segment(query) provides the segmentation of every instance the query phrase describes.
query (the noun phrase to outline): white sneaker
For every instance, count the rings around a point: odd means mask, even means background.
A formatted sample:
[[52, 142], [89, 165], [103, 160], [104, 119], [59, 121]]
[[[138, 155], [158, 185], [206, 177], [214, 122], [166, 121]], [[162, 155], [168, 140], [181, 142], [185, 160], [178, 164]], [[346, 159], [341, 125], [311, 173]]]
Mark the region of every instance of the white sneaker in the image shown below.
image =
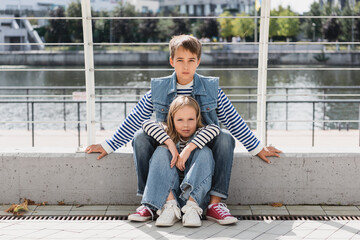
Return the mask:
[[172, 203], [168, 202], [166, 202], [162, 209], [157, 211], [157, 213], [159, 216], [156, 221], [155, 225], [158, 226], [171, 226], [181, 219], [181, 214], [180, 210], [178, 206]]
[[183, 225], [183, 226], [188, 227], [199, 227], [202, 225], [201, 220], [201, 216], [203, 212], [203, 210], [199, 207], [197, 203], [191, 201], [187, 201], [187, 204], [181, 209], [184, 214], [182, 219]]

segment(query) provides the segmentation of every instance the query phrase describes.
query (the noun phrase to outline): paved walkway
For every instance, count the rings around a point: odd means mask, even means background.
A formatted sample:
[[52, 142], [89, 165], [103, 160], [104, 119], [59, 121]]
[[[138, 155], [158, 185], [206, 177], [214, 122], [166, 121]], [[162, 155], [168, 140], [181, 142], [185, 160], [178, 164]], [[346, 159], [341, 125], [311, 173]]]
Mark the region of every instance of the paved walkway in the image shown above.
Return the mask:
[[[266, 220], [262, 221], [242, 220], [234, 225], [222, 226], [210, 221], [204, 220], [201, 228], [184, 228], [180, 222], [169, 228], [160, 228], [155, 226], [153, 221], [142, 223], [135, 223], [124, 220], [28, 220], [21, 219], [17, 220], [0, 219], [0, 239], [19, 239], [23, 240], [48, 239], [128, 239], [239, 239], [255, 239], [259, 240], [284, 239], [360, 239], [360, 220], [341, 220], [321, 221], [299, 220], [294, 221]], [[360, 206], [289, 206], [275, 207], [263, 205], [251, 205], [249, 206], [228, 206], [234, 215], [343, 215], [360, 216]], [[48, 215], [66, 216], [81, 215], [126, 215], [134, 210], [137, 206], [103, 206], [30, 206], [30, 211], [26, 214], [31, 216]], [[2, 211], [8, 207], [3, 205], [1, 209], [1, 215], [10, 215]]]

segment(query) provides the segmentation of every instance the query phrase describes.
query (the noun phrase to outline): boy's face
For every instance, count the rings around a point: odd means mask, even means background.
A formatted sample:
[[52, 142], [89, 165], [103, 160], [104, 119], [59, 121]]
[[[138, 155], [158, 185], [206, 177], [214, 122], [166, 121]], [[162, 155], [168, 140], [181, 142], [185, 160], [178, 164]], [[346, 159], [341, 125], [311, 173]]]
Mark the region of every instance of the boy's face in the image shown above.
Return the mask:
[[180, 84], [185, 85], [191, 82], [192, 81], [196, 70], [200, 63], [200, 59], [197, 58], [197, 55], [183, 48], [184, 47], [180, 47], [176, 50], [173, 60], [170, 56], [170, 62], [171, 66], [175, 68], [175, 70], [177, 77], [177, 82]]

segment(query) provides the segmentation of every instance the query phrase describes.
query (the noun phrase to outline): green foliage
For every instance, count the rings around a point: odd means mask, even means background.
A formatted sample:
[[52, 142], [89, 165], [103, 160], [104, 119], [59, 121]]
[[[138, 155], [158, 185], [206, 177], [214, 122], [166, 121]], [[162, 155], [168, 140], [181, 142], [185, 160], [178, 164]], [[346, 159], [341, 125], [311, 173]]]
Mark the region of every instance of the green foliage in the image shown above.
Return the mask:
[[[353, 21], [355, 20], [350, 19], [346, 19], [342, 18], [344, 19], [339, 19], [339, 21], [341, 25], [341, 33], [339, 39], [342, 41], [351, 41], [352, 39], [352, 31]], [[354, 11], [353, 10], [350, 6], [348, 2], [345, 7], [343, 9], [341, 13], [342, 16], [350, 16], [354, 15]]]
[[[270, 18], [269, 27], [269, 37], [272, 38], [278, 35], [279, 30], [279, 26], [277, 20], [279, 19], [275, 18]], [[279, 11], [275, 10], [271, 10], [270, 12], [270, 16], [279, 16]]]
[[[53, 43], [59, 43], [68, 42], [70, 41], [66, 21], [62, 19], [49, 19], [49, 24], [46, 28], [45, 39], [46, 42]], [[60, 7], [57, 7], [49, 13], [50, 17], [65, 17], [65, 12], [64, 8]]]
[[[314, 30], [315, 32], [315, 40], [322, 37], [322, 26], [323, 24], [321, 19], [317, 18], [311, 18], [309, 19], [305, 19], [304, 23], [302, 24], [301, 28], [307, 38], [312, 39], [313, 39], [314, 35]], [[311, 4], [310, 11], [306, 14], [304, 15], [309, 16], [321, 16], [322, 14], [320, 6], [321, 5], [317, 2], [315, 2]]]
[[[148, 19], [144, 20], [139, 20], [138, 30], [139, 40], [139, 41], [144, 42], [151, 42], [156, 41], [158, 34], [157, 24], [158, 20], [154, 19]], [[147, 13], [142, 16], [148, 17], [152, 17], [154, 15], [150, 13]]]
[[[93, 20], [93, 25], [94, 31], [93, 36], [94, 42], [110, 42], [110, 20], [108, 19], [98, 19], [94, 21]], [[108, 12], [104, 11], [102, 11], [100, 12], [95, 14], [94, 17], [109, 17], [109, 16]]]
[[[276, 20], [279, 28], [278, 31], [278, 36], [282, 36], [288, 38], [294, 37], [299, 33], [299, 29], [300, 23], [298, 18], [280, 18]], [[290, 9], [289, 5], [287, 9], [283, 9], [280, 5], [279, 10], [279, 16], [296, 16], [297, 14]]]
[[[70, 35], [72, 42], [81, 42], [83, 41], [83, 37], [82, 20], [73, 20], [69, 19], [71, 20], [67, 20], [67, 23], [68, 31]], [[80, 17], [82, 16], [81, 5], [80, 0], [76, 0], [76, 1], [70, 3], [66, 11], [67, 18], [68, 17]]]
[[[236, 18], [232, 20], [232, 22], [233, 30], [232, 28], [233, 35], [238, 36], [239, 36], [244, 39], [245, 37], [252, 36], [254, 35], [255, 25], [254, 20], [250, 18]], [[249, 16], [247, 15], [243, 13], [244, 14], [237, 14], [237, 16]]]
[[160, 19], [158, 22], [157, 27], [158, 35], [158, 39], [163, 42], [165, 41], [167, 42], [170, 40], [171, 36], [170, 34], [169, 36], [169, 30], [173, 29], [174, 27], [174, 22], [170, 19]]
[[195, 25], [195, 29], [194, 31], [196, 36], [200, 38], [210, 38], [217, 37], [219, 34], [219, 25], [218, 21], [215, 20], [217, 19], [206, 19], [198, 21], [197, 21]]
[[[233, 19], [229, 18], [218, 18], [217, 21], [219, 22], [220, 26], [220, 35], [225, 38], [228, 38], [233, 36], [233, 28], [232, 23]], [[229, 17], [232, 16], [230, 12], [226, 11], [219, 16]]]
[[[132, 19], [114, 19], [112, 23], [112, 32], [114, 37], [114, 41], [117, 42], [136, 42], [138, 39], [138, 20]], [[136, 15], [135, 6], [134, 6], [127, 2], [125, 3], [119, 2], [119, 4], [115, 7], [114, 14], [113, 12], [114, 17], [135, 17]]]

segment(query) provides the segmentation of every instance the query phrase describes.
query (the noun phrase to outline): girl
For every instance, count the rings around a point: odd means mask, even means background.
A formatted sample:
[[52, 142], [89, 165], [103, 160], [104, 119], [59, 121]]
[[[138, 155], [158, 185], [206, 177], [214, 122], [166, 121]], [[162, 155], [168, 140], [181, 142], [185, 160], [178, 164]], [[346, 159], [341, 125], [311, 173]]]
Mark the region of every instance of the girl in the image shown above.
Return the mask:
[[[166, 126], [153, 121], [147, 121], [143, 123], [143, 130], [161, 144], [155, 151], [150, 160], [150, 166], [146, 185], [142, 200], [143, 208], [157, 210], [159, 216], [156, 222], [156, 226], [171, 226], [181, 218], [181, 214], [179, 206], [183, 206], [181, 210], [184, 214], [182, 218], [184, 226], [190, 226], [194, 227], [201, 226], [201, 216], [203, 211], [206, 207], [209, 200], [209, 192], [211, 188], [211, 182], [214, 169], [214, 162], [211, 150], [205, 145], [220, 133], [219, 127], [215, 125], [202, 126], [200, 109], [195, 99], [188, 96], [179, 96], [170, 104]], [[129, 216], [129, 220], [137, 221], [140, 215], [138, 212]]]

